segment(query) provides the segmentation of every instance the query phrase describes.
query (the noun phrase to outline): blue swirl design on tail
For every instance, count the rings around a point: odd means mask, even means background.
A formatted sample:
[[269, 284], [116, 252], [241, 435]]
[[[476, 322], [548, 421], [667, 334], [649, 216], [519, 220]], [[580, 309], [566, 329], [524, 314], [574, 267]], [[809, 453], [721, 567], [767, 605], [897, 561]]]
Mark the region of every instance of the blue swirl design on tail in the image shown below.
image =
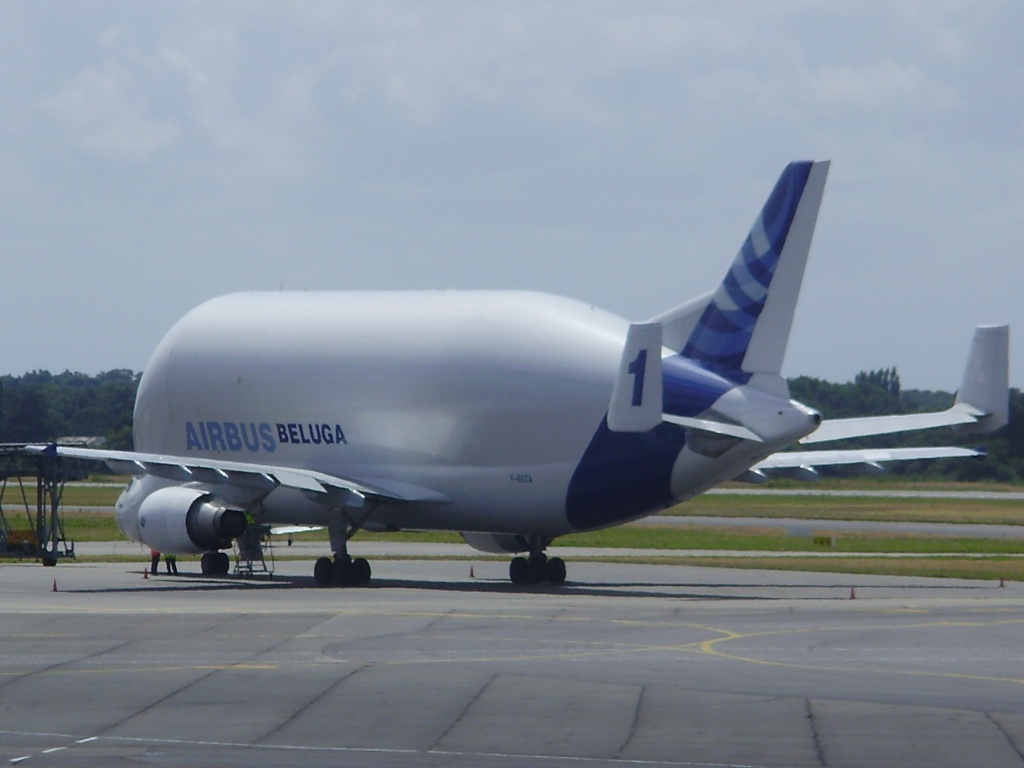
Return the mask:
[[706, 308], [682, 351], [682, 355], [710, 370], [743, 383], [751, 376], [740, 369], [755, 326], [767, 299], [769, 288], [812, 166], [812, 162], [795, 162], [786, 167], [745, 240], [729, 272]]

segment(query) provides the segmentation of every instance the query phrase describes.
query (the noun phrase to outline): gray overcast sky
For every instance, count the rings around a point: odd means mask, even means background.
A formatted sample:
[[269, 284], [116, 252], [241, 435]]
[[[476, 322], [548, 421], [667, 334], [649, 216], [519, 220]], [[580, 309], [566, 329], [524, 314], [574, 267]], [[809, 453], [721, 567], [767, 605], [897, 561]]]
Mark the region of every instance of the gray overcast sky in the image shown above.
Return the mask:
[[0, 243], [7, 268], [0, 287], [4, 372], [143, 369], [152, 349], [177, 318], [207, 298], [235, 290], [321, 289], [520, 288], [570, 295], [639, 321], [717, 286], [781, 169], [791, 159], [831, 159], [833, 163], [784, 372], [846, 381], [860, 370], [896, 365], [907, 387], [954, 390], [975, 324], [1011, 323], [1011, 384], [1024, 386], [1024, 315], [1021, 223], [1024, 219], [1024, 5], [1019, 0], [887, 2], [600, 2], [104, 2], [5, 1], [0, 7]]

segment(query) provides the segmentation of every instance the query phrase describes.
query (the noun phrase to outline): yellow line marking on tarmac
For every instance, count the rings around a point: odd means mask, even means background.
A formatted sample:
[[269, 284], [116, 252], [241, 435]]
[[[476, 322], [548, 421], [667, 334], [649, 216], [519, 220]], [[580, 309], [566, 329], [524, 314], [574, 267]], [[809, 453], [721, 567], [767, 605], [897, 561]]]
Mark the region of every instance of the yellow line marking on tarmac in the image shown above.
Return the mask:
[[[405, 649], [375, 648], [371, 642], [365, 649], [350, 652], [352, 658], [319, 656], [315, 659], [278, 662], [143, 666], [70, 669], [0, 671], [0, 677], [46, 674], [101, 674], [137, 672], [230, 671], [276, 670], [327, 663], [355, 663], [386, 666], [425, 664], [513, 663], [540, 659], [577, 659], [646, 653], [691, 653], [764, 666], [826, 672], [850, 673], [852, 668], [774, 660], [724, 651], [721, 646], [732, 641], [779, 636], [837, 632], [904, 632], [939, 627], [979, 628], [1010, 624], [1024, 624], [1024, 618], [1010, 618], [925, 621], [906, 625], [812, 626], [744, 633], [704, 624], [644, 619], [613, 619], [606, 621], [601, 617], [548, 615], [535, 613], [505, 614], [410, 611], [390, 614], [396, 618], [454, 619], [562, 622], [588, 624], [603, 622], [607, 625], [650, 627], [712, 633], [717, 636], [680, 643], [653, 644], [611, 640], [595, 641], [572, 637], [537, 642], [528, 654], [487, 653], [469, 657], [456, 654], [452, 657], [436, 656], [422, 657], [422, 652], [407, 651], [421, 658], [386, 658], [406, 653]], [[885, 668], [876, 673], [1005, 683], [1024, 685], [1023, 678], [979, 675], [964, 673]], [[330, 637], [342, 642], [347, 639], [342, 635], [315, 632], [293, 636], [296, 640]], [[474, 637], [474, 642], [509, 643], [507, 638]], [[343, 612], [348, 615], [367, 614], [379, 616], [375, 610], [352, 610]], [[435, 640], [445, 640], [456, 627], [441, 633], [433, 632]], [[48, 636], [14, 634], [7, 638], [44, 637]]]
[[[717, 629], [724, 636], [703, 641], [699, 646], [701, 652], [711, 656], [760, 665], [797, 669], [805, 671], [850, 672], [849, 668], [770, 660], [724, 652], [715, 647], [720, 643], [762, 637], [813, 632], [829, 632], [848, 631], [850, 627], [803, 627], [790, 630], [778, 630], [749, 633], [738, 633], [724, 629]], [[911, 676], [970, 680], [988, 682], [1001, 682], [1024, 686], [1024, 678], [978, 675], [954, 672], [943, 672], [889, 668], [877, 670], [878, 673]], [[898, 627], [876, 626], [865, 626], [857, 627], [858, 631], [883, 631], [917, 629], [924, 629], [932, 627], [980, 627], [998, 624], [1017, 624], [1024, 623], [1024, 619], [1013, 619], [990, 622], [972, 621], [937, 621]]]

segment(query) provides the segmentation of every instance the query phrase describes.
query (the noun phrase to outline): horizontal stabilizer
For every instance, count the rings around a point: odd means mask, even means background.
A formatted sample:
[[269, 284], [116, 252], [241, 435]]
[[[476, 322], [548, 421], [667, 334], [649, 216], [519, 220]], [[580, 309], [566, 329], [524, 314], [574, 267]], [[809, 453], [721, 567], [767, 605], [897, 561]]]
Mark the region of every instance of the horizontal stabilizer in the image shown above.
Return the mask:
[[628, 332], [612, 394], [607, 419], [609, 429], [614, 432], [645, 432], [661, 424], [663, 399], [661, 326], [657, 323], [640, 323], [631, 325]]
[[727, 436], [755, 442], [763, 442], [762, 438], [749, 429], [741, 425], [713, 420], [678, 416], [671, 414], [663, 414], [663, 421], [691, 429], [718, 435]]

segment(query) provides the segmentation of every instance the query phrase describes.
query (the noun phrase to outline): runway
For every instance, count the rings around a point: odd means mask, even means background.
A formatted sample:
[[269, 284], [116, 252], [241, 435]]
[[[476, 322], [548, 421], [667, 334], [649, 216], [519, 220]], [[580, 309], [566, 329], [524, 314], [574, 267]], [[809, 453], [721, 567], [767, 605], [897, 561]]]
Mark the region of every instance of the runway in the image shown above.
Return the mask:
[[506, 581], [507, 564], [493, 561], [381, 560], [374, 563], [375, 585], [361, 589], [313, 589], [310, 561], [279, 561], [274, 580], [216, 580], [195, 575], [143, 577], [139, 564], [0, 565], [0, 760], [27, 766], [131, 765], [344, 766], [1001, 766], [1024, 765], [1024, 585], [984, 582], [572, 562], [566, 587], [515, 589]]

